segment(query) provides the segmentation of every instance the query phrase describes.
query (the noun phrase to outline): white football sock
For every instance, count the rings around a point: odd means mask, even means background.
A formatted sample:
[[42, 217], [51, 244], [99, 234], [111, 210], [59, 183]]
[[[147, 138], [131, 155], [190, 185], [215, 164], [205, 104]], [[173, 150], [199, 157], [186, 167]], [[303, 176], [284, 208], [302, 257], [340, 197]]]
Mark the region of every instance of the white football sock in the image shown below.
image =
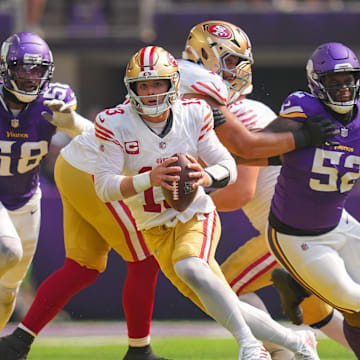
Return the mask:
[[334, 313], [329, 323], [319, 329], [330, 338], [334, 340], [345, 347], [346, 348], [352, 351], [345, 337], [343, 330], [343, 316], [338, 310], [334, 309]]
[[[294, 353], [288, 349], [280, 345], [276, 344], [266, 341], [264, 341], [263, 344], [270, 354], [273, 360], [294, 360]], [[257, 294], [252, 292], [253, 293], [249, 293], [243, 294], [239, 296], [239, 300], [247, 303], [267, 313], [269, 313], [263, 301]]]
[[294, 352], [298, 351], [301, 342], [301, 338], [296, 332], [289, 328], [283, 326], [270, 317], [271, 316], [263, 311], [239, 300], [238, 305], [246, 322], [250, 328], [255, 337], [261, 341], [265, 341], [283, 346]]
[[258, 342], [251, 332], [242, 315], [241, 310], [238, 305], [238, 300], [235, 294], [228, 285], [213, 272], [207, 263], [199, 258], [194, 257], [190, 257], [177, 262], [174, 267], [177, 274], [196, 294], [199, 298], [203, 305], [212, 317], [232, 334], [238, 342], [240, 346], [247, 346]]

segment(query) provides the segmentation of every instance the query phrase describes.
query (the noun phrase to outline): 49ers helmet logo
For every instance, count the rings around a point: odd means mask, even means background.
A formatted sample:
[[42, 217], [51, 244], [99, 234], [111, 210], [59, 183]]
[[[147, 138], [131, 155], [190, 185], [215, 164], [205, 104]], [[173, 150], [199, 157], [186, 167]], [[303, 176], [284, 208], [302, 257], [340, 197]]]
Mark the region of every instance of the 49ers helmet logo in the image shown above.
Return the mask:
[[230, 30], [225, 26], [220, 24], [214, 24], [208, 26], [208, 31], [214, 36], [218, 37], [222, 39], [226, 39], [231, 38], [232, 34]]

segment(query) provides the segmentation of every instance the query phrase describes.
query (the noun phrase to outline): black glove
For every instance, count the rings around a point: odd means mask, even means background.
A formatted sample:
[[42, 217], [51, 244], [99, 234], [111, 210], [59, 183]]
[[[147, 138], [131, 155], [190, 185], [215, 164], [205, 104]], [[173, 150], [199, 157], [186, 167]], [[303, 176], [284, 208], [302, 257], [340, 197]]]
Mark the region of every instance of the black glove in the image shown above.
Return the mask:
[[213, 107], [212, 110], [214, 121], [214, 129], [219, 126], [226, 122], [226, 119], [224, 115], [217, 107]]
[[326, 118], [322, 115], [315, 115], [309, 117], [304, 123], [304, 125], [302, 129], [292, 131], [294, 137], [296, 149], [306, 147], [323, 145], [323, 144], [335, 146], [339, 145], [339, 143], [330, 141], [328, 139], [335, 136], [339, 134], [339, 130], [334, 123], [332, 123], [330, 119]]

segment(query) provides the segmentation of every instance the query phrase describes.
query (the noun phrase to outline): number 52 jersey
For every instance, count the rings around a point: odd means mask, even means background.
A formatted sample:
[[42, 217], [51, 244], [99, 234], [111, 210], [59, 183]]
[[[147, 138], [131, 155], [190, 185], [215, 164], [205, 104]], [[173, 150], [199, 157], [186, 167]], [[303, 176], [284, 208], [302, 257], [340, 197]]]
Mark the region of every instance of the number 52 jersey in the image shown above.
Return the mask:
[[320, 114], [329, 119], [339, 128], [340, 134], [330, 140], [338, 142], [338, 146], [325, 145], [316, 147], [305, 148], [293, 151], [283, 155], [282, 168], [275, 188], [275, 192], [272, 202], [272, 212], [281, 222], [294, 228], [305, 230], [320, 231], [336, 226], [339, 222], [346, 199], [360, 175], [360, 124], [359, 101], [355, 106], [356, 115], [352, 122], [344, 125], [337, 121], [318, 99], [306, 92], [295, 92], [287, 97], [282, 106], [280, 116], [302, 122], [311, 116]]

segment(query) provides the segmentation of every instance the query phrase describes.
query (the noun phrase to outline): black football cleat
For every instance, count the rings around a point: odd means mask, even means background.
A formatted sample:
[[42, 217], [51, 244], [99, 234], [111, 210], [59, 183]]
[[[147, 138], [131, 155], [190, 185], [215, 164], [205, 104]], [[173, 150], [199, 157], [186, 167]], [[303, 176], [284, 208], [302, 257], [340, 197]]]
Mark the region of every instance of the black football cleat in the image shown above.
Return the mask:
[[300, 306], [301, 303], [305, 298], [311, 295], [297, 282], [291, 276], [287, 271], [281, 268], [277, 268], [272, 271], [271, 279], [275, 288], [278, 290], [280, 296], [283, 312], [288, 319], [294, 324], [299, 325], [303, 324], [303, 312]]
[[140, 347], [133, 347], [129, 346], [128, 350], [123, 360], [170, 360], [162, 357], [159, 357], [153, 353], [152, 349], [150, 345], [146, 345], [148, 346]]
[[31, 344], [28, 344], [24, 342], [22, 337], [17, 333], [18, 328], [13, 334], [0, 338], [0, 356], [1, 360], [23, 360], [27, 359], [27, 354], [29, 353]]

